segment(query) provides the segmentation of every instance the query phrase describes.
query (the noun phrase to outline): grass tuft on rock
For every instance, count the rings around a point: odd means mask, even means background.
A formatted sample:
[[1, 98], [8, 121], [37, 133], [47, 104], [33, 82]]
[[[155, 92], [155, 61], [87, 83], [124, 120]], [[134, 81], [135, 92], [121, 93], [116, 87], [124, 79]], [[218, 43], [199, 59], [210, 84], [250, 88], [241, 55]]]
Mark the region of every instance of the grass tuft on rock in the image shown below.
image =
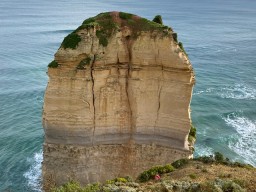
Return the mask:
[[179, 42], [178, 44], [180, 48], [184, 53], [187, 57], [188, 56], [183, 46], [182, 42]]
[[169, 173], [173, 171], [174, 171], [174, 167], [172, 165], [168, 164], [167, 165], [161, 166], [157, 166], [153, 167], [148, 170], [145, 171], [139, 175], [138, 180], [141, 182], [145, 182], [151, 179], [153, 179], [156, 174], [160, 174]]
[[133, 32], [132, 35], [136, 38], [142, 30], [143, 31], [152, 31], [156, 30], [162, 32], [163, 32], [164, 35], [168, 34], [168, 31], [172, 30], [170, 27], [162, 25], [163, 24], [159, 23], [143, 18], [137, 16], [129, 13], [121, 12], [118, 13], [120, 18], [122, 19], [122, 23], [115, 22], [113, 17], [111, 13], [109, 12], [105, 12], [107, 13], [101, 13], [94, 17], [89, 18], [85, 20], [84, 21], [81, 26], [80, 26], [73, 32], [79, 32], [79, 31], [84, 29], [95, 28], [96, 30], [96, 36], [97, 36], [99, 40], [99, 44], [100, 44], [105, 47], [108, 45], [108, 41], [109, 37], [113, 34], [113, 32], [125, 26], [129, 27]]
[[177, 33], [172, 33], [172, 36], [175, 42], [178, 43], [178, 37]]
[[68, 48], [72, 49], [76, 49], [76, 48], [78, 44], [81, 40], [81, 39], [79, 35], [75, 33], [72, 33], [70, 34], [64, 38], [64, 39], [61, 45], [64, 49]]
[[131, 19], [133, 15], [129, 13], [121, 12], [119, 12], [119, 17], [122, 19], [126, 20]]
[[85, 66], [90, 64], [92, 59], [90, 58], [92, 57], [87, 57], [84, 59], [78, 64], [77, 69], [82, 69], [80, 70], [84, 69]]
[[180, 159], [176, 161], [171, 164], [173, 167], [177, 169], [182, 167], [189, 163], [189, 159]]
[[192, 125], [191, 124], [190, 133], [189, 131], [188, 141], [191, 143], [195, 141], [196, 139], [196, 128]]
[[60, 65], [54, 60], [52, 62], [48, 64], [48, 67], [51, 68], [56, 68]]
[[98, 192], [100, 189], [100, 184], [98, 183], [93, 184], [89, 184], [84, 187], [81, 186], [78, 182], [74, 181], [71, 181], [59, 187], [54, 188], [50, 191], [53, 192]]

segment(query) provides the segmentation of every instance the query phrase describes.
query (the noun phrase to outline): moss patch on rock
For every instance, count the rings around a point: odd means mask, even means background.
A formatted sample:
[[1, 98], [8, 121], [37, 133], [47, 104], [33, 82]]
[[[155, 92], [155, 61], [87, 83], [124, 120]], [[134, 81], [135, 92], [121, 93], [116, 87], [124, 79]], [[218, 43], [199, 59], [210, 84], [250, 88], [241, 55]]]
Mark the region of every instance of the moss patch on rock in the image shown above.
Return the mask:
[[184, 43], [180, 42], [178, 44], [180, 48], [184, 53], [187, 57], [188, 56], [183, 46], [183, 44]]
[[76, 48], [78, 44], [81, 40], [81, 37], [77, 34], [74, 32], [65, 37], [61, 45], [64, 49], [68, 48], [72, 49], [76, 49]]
[[192, 124], [191, 126], [188, 138], [188, 140], [190, 143], [195, 141], [196, 139], [196, 129]]
[[48, 64], [48, 67], [52, 68], [56, 68], [60, 65], [54, 60]]
[[81, 26], [78, 27], [73, 33], [79, 32], [80, 30], [94, 28], [96, 29], [96, 36], [97, 36], [99, 40], [99, 44], [100, 44], [105, 47], [108, 45], [108, 39], [110, 38], [114, 31], [119, 30], [123, 27], [125, 26], [131, 29], [133, 37], [137, 37], [141, 31], [152, 31], [156, 30], [160, 32], [164, 32], [165, 35], [167, 31], [172, 31], [172, 29], [171, 28], [160, 23], [155, 22], [129, 13], [121, 12], [117, 12], [116, 14], [113, 12], [107, 12], [105, 13], [101, 13], [94, 17], [89, 18], [85, 20], [84, 21]]
[[85, 66], [90, 64], [91, 60], [92, 60], [91, 57], [87, 57], [84, 59], [78, 64], [77, 69], [82, 69], [80, 70], [84, 69]]
[[120, 18], [125, 20], [130, 19], [132, 19], [133, 14], [123, 12], [119, 12], [119, 16]]

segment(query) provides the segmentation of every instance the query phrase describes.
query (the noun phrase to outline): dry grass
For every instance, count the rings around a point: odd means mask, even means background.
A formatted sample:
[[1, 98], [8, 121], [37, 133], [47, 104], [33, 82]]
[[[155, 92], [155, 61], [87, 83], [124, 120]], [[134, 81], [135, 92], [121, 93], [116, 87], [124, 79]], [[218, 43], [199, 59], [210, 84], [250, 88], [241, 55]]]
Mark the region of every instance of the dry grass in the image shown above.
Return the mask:
[[[219, 164], [205, 164], [201, 162], [195, 161], [190, 161], [189, 163], [182, 168], [176, 170], [169, 174], [164, 175], [163, 178], [165, 180], [190, 181], [201, 183], [202, 183], [215, 180], [216, 178], [233, 180], [241, 186], [246, 188], [247, 190], [252, 192], [256, 192], [256, 169], [254, 168], [249, 168], [251, 169], [246, 168], [236, 167], [227, 166]], [[191, 175], [195, 175], [195, 177], [191, 178]]]

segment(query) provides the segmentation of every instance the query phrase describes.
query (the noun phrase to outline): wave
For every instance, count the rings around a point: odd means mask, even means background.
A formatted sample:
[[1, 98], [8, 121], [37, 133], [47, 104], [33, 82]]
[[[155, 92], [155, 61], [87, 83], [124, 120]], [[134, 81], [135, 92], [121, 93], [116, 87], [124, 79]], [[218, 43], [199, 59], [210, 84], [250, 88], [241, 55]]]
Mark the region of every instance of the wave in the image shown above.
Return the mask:
[[256, 89], [254, 89], [248, 86], [246, 86], [242, 84], [235, 84], [237, 85], [233, 86], [222, 88], [220, 93], [218, 94], [223, 98], [241, 99], [245, 99], [252, 100], [256, 99]]
[[210, 93], [214, 95], [220, 96], [222, 98], [226, 99], [249, 100], [255, 100], [256, 98], [256, 89], [253, 88], [243, 84], [234, 84], [236, 85], [219, 88], [208, 88], [205, 90], [200, 90], [193, 93], [193, 95], [209, 94]]
[[42, 149], [40, 152], [36, 153], [35, 153], [33, 158], [28, 158], [27, 160], [31, 165], [29, 169], [23, 175], [27, 180], [28, 187], [32, 190], [37, 192], [41, 192], [42, 191], [41, 180], [42, 169], [41, 165], [43, 160], [43, 154]]
[[196, 143], [195, 150], [195, 156], [208, 156], [213, 154], [214, 152], [214, 150], [208, 146], [203, 144]]
[[235, 113], [231, 113], [224, 117], [223, 118], [227, 125], [235, 129], [238, 135], [232, 136], [233, 138], [229, 140], [228, 147], [235, 152], [245, 159], [245, 162], [254, 165], [252, 166], [256, 166], [256, 160], [255, 162], [256, 156], [256, 121], [251, 120], [245, 117], [240, 114]]
[[193, 95], [200, 95], [206, 93], [210, 93], [214, 91], [216, 89], [212, 88], [207, 88], [206, 90], [202, 90], [194, 92]]

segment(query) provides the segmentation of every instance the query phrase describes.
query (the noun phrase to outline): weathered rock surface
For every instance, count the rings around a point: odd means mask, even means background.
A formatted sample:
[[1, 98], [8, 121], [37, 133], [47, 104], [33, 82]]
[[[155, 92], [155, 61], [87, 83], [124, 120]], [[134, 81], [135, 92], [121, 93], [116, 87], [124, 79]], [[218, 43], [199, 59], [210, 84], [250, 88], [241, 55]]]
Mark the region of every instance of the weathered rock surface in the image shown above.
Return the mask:
[[59, 63], [57, 67], [48, 69], [49, 82], [45, 94], [43, 112], [43, 125], [45, 133], [43, 172], [43, 178], [46, 185], [53, 182], [60, 184], [70, 179], [75, 179], [82, 183], [101, 181], [111, 178], [128, 175], [135, 177], [143, 170], [155, 165], [169, 163], [177, 159], [190, 157], [192, 153], [187, 140], [190, 128], [190, 103], [194, 81], [194, 77], [192, 67], [186, 55], [179, 45], [172, 30], [159, 24], [148, 21], [137, 16], [129, 15], [128, 19], [116, 12], [112, 12], [99, 15], [84, 22], [84, 24], [72, 33], [79, 36], [80, 40], [75, 48], [68, 48], [63, 44], [55, 55], [55, 61]]

